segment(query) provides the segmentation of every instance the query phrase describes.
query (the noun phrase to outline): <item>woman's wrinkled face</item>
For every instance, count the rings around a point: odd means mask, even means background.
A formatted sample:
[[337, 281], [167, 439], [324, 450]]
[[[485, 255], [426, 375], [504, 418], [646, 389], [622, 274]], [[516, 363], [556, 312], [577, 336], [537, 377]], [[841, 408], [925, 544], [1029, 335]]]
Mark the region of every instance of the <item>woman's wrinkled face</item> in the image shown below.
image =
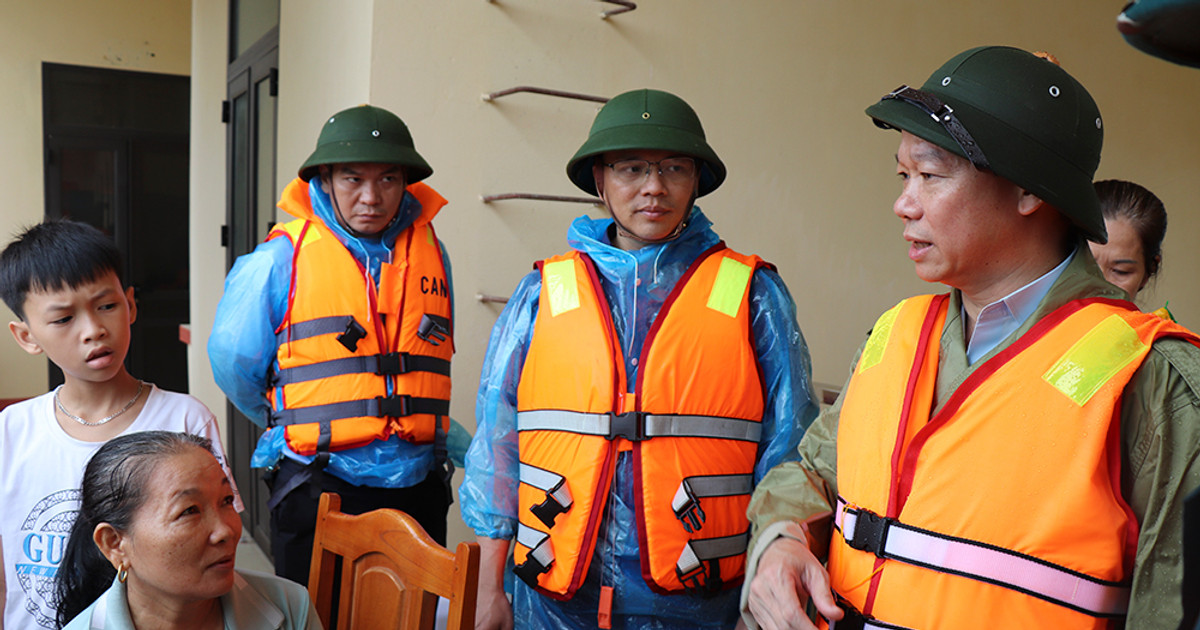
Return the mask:
[[233, 586], [235, 553], [243, 525], [234, 506], [234, 494], [229, 480], [213, 455], [199, 447], [165, 458], [155, 466], [149, 477], [144, 503], [134, 514], [130, 528], [120, 535], [119, 551], [129, 574], [127, 582], [130, 597], [149, 598], [162, 602], [177, 602], [182, 604], [219, 597], [229, 592]]

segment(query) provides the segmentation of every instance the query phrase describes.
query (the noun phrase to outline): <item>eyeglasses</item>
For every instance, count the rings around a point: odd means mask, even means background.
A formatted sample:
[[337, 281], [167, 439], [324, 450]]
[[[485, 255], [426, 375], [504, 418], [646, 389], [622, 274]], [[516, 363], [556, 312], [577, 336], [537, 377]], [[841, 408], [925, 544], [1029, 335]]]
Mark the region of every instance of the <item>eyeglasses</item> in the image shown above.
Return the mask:
[[929, 115], [944, 128], [947, 133], [955, 140], [975, 167], [981, 170], [991, 170], [990, 165], [982, 150], [971, 135], [954, 114], [954, 110], [934, 95], [902, 84], [902, 86], [883, 96], [881, 100], [895, 99], [914, 105]]
[[620, 183], [626, 185], [640, 185], [647, 180], [653, 167], [657, 166], [656, 172], [669, 184], [679, 184], [690, 183], [696, 174], [696, 161], [689, 157], [672, 157], [657, 161], [651, 161], [636, 159], [619, 160], [612, 163], [603, 163], [603, 165], [612, 169], [615, 179]]

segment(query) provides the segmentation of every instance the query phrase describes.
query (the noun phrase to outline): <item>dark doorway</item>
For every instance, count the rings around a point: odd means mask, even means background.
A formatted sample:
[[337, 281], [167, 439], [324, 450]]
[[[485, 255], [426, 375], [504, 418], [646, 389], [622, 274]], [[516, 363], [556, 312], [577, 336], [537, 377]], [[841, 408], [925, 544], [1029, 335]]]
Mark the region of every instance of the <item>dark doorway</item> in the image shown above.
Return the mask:
[[[188, 198], [190, 77], [44, 63], [42, 67], [46, 203], [46, 219], [68, 218], [92, 224], [114, 238], [124, 257], [126, 282], [135, 288], [138, 311], [126, 364], [131, 373], [168, 390], [188, 392], [186, 347], [179, 339], [179, 327], [189, 317]], [[48, 361], [50, 387], [63, 383], [62, 372]]]

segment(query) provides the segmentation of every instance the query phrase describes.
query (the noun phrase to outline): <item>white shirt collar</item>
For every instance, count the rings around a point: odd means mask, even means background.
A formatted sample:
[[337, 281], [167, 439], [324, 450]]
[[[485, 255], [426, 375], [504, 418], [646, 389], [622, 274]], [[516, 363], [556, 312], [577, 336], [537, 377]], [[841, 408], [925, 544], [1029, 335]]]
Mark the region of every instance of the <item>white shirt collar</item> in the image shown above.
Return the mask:
[[[1074, 250], [1068, 257], [1047, 273], [1004, 297], [985, 306], [980, 312], [967, 348], [967, 364], [972, 364], [995, 348], [1005, 339], [1020, 327], [1035, 311], [1037, 306], [1048, 293], [1051, 287], [1075, 256]], [[967, 326], [967, 318], [964, 305], [961, 315], [963, 326]]]

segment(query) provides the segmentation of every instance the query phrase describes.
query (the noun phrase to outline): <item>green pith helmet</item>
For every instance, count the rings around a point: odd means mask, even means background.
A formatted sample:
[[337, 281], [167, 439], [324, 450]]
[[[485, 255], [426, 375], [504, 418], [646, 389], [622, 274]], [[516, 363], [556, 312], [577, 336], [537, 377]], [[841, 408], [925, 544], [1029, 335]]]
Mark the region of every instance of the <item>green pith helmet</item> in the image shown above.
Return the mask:
[[700, 178], [697, 196], [704, 196], [720, 186], [726, 175], [725, 166], [708, 144], [700, 121], [694, 110], [684, 101], [675, 95], [660, 90], [642, 89], [623, 93], [609, 100], [596, 116], [587, 139], [568, 163], [566, 170], [569, 178], [578, 188], [592, 195], [597, 195], [592, 169], [594, 158], [608, 151], [631, 150], [665, 150], [693, 157], [700, 161]]
[[397, 164], [405, 167], [406, 184], [417, 183], [432, 174], [432, 169], [415, 149], [411, 134], [402, 120], [391, 112], [382, 108], [364, 104], [338, 112], [328, 119], [321, 130], [315, 150], [299, 169], [299, 177], [306, 182], [317, 174], [321, 165], [343, 163], [372, 163]]
[[[1055, 63], [1017, 48], [995, 46], [975, 48], [958, 54], [933, 73], [919, 90], [898, 89], [865, 110], [880, 127], [904, 130], [967, 159], [1007, 179], [1057, 208], [1082, 231], [1088, 239], [1104, 244], [1108, 238], [1092, 180], [1100, 159], [1103, 136], [1102, 122], [1098, 106], [1083, 86]], [[942, 103], [953, 111], [933, 113]]]

